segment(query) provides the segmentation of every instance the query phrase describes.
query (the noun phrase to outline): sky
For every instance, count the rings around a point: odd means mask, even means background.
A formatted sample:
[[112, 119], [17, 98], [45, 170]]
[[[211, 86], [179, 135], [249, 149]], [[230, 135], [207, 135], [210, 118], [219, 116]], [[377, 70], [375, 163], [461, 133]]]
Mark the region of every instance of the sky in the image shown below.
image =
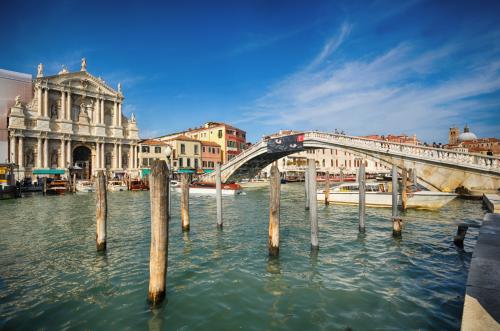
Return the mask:
[[353, 135], [386, 134], [416, 134], [419, 139], [428, 142], [447, 142], [449, 127], [468, 125], [478, 137], [500, 137], [500, 1], [179, 1], [6, 1], [0, 4], [3, 14], [0, 23], [0, 68], [36, 75], [36, 65], [43, 62], [45, 75], [56, 74], [64, 64], [70, 71], [79, 71], [81, 58], [86, 57], [88, 71], [115, 87], [120, 81], [123, 87], [125, 116], [135, 113], [143, 139], [199, 126], [208, 121], [224, 121], [247, 131], [247, 140], [255, 142], [265, 135], [284, 129], [332, 131], [337, 129]]

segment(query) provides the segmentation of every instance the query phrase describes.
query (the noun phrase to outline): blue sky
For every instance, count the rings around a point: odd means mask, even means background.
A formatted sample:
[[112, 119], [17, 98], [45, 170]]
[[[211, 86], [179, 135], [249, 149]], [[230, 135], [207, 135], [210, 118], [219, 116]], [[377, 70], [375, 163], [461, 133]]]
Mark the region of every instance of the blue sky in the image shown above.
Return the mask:
[[337, 128], [353, 135], [396, 133], [414, 134], [426, 141], [446, 141], [449, 126], [467, 123], [478, 136], [500, 136], [500, 1], [344, 1], [189, 1], [167, 2], [125, 1], [5, 1], [0, 5], [4, 14], [0, 24], [0, 68], [35, 74], [37, 63], [44, 63], [46, 75], [56, 73], [65, 64], [71, 71], [78, 70], [81, 57], [86, 56], [89, 71], [114, 86], [121, 81], [126, 99], [124, 108], [125, 114], [136, 113], [142, 137], [155, 136], [200, 125], [206, 121], [226, 121], [246, 130], [251, 141], [281, 129], [314, 129], [331, 131]]

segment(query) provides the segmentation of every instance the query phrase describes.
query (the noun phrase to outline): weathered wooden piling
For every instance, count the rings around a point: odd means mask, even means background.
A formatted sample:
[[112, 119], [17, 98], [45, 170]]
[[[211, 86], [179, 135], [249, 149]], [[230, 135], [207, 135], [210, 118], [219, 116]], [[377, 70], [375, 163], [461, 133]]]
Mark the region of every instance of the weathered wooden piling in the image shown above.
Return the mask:
[[364, 162], [361, 162], [358, 173], [359, 196], [359, 232], [365, 232], [365, 217], [366, 211], [365, 213], [366, 205], [366, 183], [365, 170], [365, 166]]
[[168, 254], [168, 218], [169, 212], [168, 208], [169, 190], [169, 176], [167, 166], [165, 161], [155, 161], [152, 166], [150, 178], [151, 230], [150, 261], [150, 276], [149, 283], [148, 300], [154, 305], [158, 304], [164, 299], [166, 291], [166, 281]]
[[106, 177], [101, 169], [97, 174], [96, 183], [96, 243], [97, 251], [106, 251], [107, 229], [107, 192]]
[[316, 165], [314, 159], [308, 159], [309, 191], [309, 203], [310, 205], [309, 212], [311, 224], [311, 250], [319, 250], [318, 231], [317, 206], [317, 200], [316, 177]]
[[412, 181], [415, 188], [416, 189], [418, 188], [417, 183], [418, 185], [417, 181], [418, 181], [417, 177], [416, 168], [413, 168], [412, 173], [412, 179], [413, 177]]
[[215, 165], [216, 183], [216, 194], [217, 216], [217, 228], [222, 229], [223, 225], [222, 206], [222, 192], [221, 171], [221, 167], [220, 163], [216, 163]]
[[394, 217], [392, 218], [393, 224], [393, 236], [396, 237], [401, 237], [402, 232], [403, 220], [402, 218], [398, 217]]
[[393, 164], [392, 169], [392, 217], [396, 217], [398, 212], [397, 210], [398, 206], [398, 177], [397, 166]]
[[464, 240], [469, 226], [466, 224], [459, 224], [458, 227], [456, 236], [454, 238], [454, 243], [457, 247], [462, 248], [464, 247]]
[[190, 230], [190, 226], [189, 203], [189, 178], [187, 173], [183, 173], [181, 176], [181, 213], [182, 231], [188, 231]]
[[407, 204], [407, 179], [408, 175], [407, 170], [408, 169], [404, 168], [402, 170], [402, 181], [401, 196], [402, 206], [402, 210], [406, 210]]
[[330, 178], [329, 173], [330, 172], [326, 171], [325, 185], [324, 192], [325, 198], [325, 202], [324, 200], [325, 205], [329, 205], [329, 201], [330, 187]]
[[75, 193], [76, 193], [76, 175], [74, 172], [72, 182], [72, 192]]
[[309, 210], [310, 201], [309, 192], [309, 173], [308, 169], [306, 169], [305, 174], [305, 210]]
[[47, 189], [47, 179], [46, 177], [42, 177], [42, 191], [43, 195], [46, 195]]
[[269, 237], [268, 244], [269, 256], [279, 256], [280, 216], [280, 188], [281, 180], [279, 171], [275, 162], [271, 167], [270, 178], [270, 206], [269, 213], [270, 211], [269, 222]]

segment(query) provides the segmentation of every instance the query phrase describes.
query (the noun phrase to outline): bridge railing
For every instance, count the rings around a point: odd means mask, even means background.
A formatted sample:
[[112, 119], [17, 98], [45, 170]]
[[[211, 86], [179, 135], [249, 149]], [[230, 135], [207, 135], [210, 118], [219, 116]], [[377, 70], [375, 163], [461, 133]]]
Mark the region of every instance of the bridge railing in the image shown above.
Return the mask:
[[321, 139], [332, 142], [332, 140], [341, 145], [348, 147], [357, 147], [362, 149], [386, 153], [403, 155], [441, 162], [453, 163], [470, 166], [487, 170], [500, 171], [500, 158], [493, 156], [487, 156], [475, 153], [468, 153], [444, 149], [406, 144], [383, 141], [357, 137], [330, 133], [314, 132], [305, 132], [305, 139]]

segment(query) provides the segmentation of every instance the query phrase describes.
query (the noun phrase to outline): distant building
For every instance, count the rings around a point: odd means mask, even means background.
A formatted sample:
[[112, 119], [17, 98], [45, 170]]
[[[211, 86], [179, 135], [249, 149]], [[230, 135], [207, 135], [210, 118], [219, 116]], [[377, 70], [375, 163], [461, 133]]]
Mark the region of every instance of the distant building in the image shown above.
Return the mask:
[[388, 134], [387, 136], [381, 135], [375, 135], [361, 136], [361, 138], [364, 138], [368, 139], [385, 141], [393, 143], [401, 143], [408, 144], [419, 145], [420, 143], [417, 139], [415, 134], [411, 137], [405, 134], [397, 135]]
[[166, 143], [171, 146], [172, 150], [171, 159], [171, 165], [174, 172], [181, 173], [202, 173], [202, 164], [201, 160], [202, 154], [202, 146], [200, 141], [181, 134], [161, 141]]
[[478, 138], [474, 133], [470, 131], [469, 127], [466, 124], [463, 131], [461, 134], [459, 129], [455, 127], [450, 128], [449, 133], [449, 143], [443, 147], [460, 152], [464, 152], [477, 153], [487, 155], [492, 155], [496, 156], [500, 155], [500, 139], [496, 138]]
[[138, 154], [139, 166], [141, 170], [141, 177], [150, 173], [150, 169], [152, 165], [155, 160], [161, 160], [166, 161], [169, 165], [169, 161], [167, 157], [167, 148], [170, 146], [166, 142], [150, 139], [146, 140], [139, 141], [139, 150]]
[[181, 135], [200, 141], [216, 143], [220, 148], [220, 162], [225, 163], [233, 158], [249, 147], [246, 141], [246, 132], [228, 124], [220, 122], [207, 122], [201, 127], [178, 132], [163, 136], [158, 137], [157, 139], [165, 141], [170, 140]]

